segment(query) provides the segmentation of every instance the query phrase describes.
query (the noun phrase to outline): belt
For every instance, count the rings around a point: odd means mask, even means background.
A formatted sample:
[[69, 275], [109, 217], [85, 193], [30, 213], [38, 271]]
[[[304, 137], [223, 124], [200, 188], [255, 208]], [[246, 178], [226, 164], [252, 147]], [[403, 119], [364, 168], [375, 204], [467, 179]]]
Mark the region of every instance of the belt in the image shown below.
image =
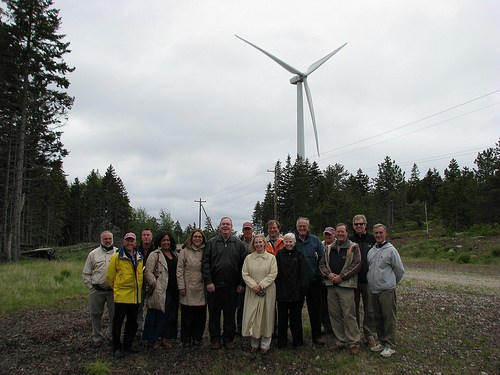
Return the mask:
[[111, 288], [102, 288], [100, 285], [96, 284], [92, 284], [93, 288], [98, 291], [110, 291], [113, 289]]

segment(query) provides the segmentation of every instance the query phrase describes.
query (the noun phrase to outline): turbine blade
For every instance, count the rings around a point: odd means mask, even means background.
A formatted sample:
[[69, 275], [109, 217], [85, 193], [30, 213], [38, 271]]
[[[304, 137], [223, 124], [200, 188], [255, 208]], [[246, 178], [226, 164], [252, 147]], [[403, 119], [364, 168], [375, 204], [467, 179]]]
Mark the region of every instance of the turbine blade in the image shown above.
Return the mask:
[[315, 71], [318, 68], [323, 64], [335, 54], [343, 48], [347, 43], [345, 43], [345, 44], [335, 50], [329, 54], [319, 60], [311, 65], [308, 69], [306, 73], [306, 75], [308, 75]]
[[301, 72], [283, 61], [271, 54], [254, 44], [242, 38], [235, 34], [234, 33], [235, 36], [260, 51], [272, 59], [288, 71], [294, 74], [302, 75], [305, 74]]
[[307, 77], [304, 77], [303, 82], [305, 87], [306, 95], [311, 115], [313, 126], [314, 133], [315, 137], [316, 145], [318, 156], [320, 156], [318, 136], [316, 124], [314, 111], [313, 107], [312, 98], [308, 83], [307, 82]]

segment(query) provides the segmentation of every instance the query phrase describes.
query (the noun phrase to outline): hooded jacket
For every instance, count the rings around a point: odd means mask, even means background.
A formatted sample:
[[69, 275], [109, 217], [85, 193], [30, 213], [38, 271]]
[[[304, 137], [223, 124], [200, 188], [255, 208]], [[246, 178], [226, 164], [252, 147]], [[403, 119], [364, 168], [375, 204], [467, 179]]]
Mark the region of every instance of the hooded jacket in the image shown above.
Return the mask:
[[404, 276], [404, 267], [399, 254], [395, 247], [390, 242], [386, 242], [381, 245], [383, 246], [376, 245], [372, 247], [368, 254], [368, 264], [369, 268], [367, 276], [369, 287], [372, 293], [379, 293], [383, 291], [394, 289]]
[[113, 290], [114, 300], [115, 303], [139, 304], [141, 301], [141, 291], [143, 280], [143, 272], [144, 258], [138, 251], [134, 249], [132, 259], [125, 254], [126, 250], [123, 246], [121, 249], [112, 256], [108, 267], [106, 276], [108, 283]]

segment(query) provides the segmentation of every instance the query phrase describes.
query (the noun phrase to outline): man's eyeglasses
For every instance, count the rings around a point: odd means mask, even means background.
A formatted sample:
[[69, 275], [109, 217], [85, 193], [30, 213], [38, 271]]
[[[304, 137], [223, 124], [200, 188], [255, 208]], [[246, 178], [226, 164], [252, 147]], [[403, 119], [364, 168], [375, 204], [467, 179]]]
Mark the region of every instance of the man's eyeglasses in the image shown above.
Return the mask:
[[365, 223], [354, 223], [353, 226], [360, 226], [367, 225]]

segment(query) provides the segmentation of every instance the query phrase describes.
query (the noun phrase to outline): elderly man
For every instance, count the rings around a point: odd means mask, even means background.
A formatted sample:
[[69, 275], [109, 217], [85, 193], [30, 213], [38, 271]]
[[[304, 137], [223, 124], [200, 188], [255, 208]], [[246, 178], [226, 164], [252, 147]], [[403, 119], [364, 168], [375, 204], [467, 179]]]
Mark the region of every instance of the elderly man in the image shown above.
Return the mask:
[[269, 220], [266, 225], [268, 234], [266, 237], [267, 244], [266, 245], [266, 251], [276, 256], [277, 252], [281, 249], [285, 247], [283, 237], [280, 233], [280, 223], [276, 220]]
[[377, 244], [368, 252], [368, 271], [367, 278], [372, 297], [375, 325], [379, 341], [379, 344], [370, 349], [374, 352], [381, 352], [381, 356], [386, 357], [390, 357], [395, 353], [396, 339], [397, 317], [396, 287], [403, 277], [404, 273], [404, 267], [399, 254], [395, 247], [386, 240], [387, 233], [386, 228], [383, 224], [376, 224], [374, 227], [374, 236]]
[[[236, 332], [236, 336], [241, 336], [242, 326], [243, 313], [245, 294], [245, 288], [242, 293], [238, 293], [237, 297], [236, 318], [237, 325]], [[245, 222], [242, 227], [243, 234], [240, 238], [244, 245], [248, 252], [249, 251], [249, 247], [252, 240], [254, 231], [253, 224], [250, 222]]]
[[332, 350], [338, 350], [343, 349], [349, 346], [352, 354], [358, 354], [359, 350], [360, 332], [356, 320], [354, 295], [357, 284], [357, 275], [360, 269], [361, 261], [359, 246], [348, 239], [348, 230], [346, 224], [341, 223], [336, 226], [336, 240], [333, 244], [329, 245], [320, 263], [320, 268], [322, 273], [327, 279], [326, 284], [328, 288], [328, 302], [330, 318], [336, 339], [336, 344], [329, 349]]
[[321, 337], [321, 299], [322, 277], [319, 267], [319, 261], [323, 255], [323, 247], [319, 238], [311, 234], [309, 228], [309, 221], [306, 217], [301, 217], [297, 220], [295, 233], [296, 239], [296, 247], [304, 254], [308, 268], [309, 282], [309, 288], [306, 297], [308, 312], [310, 320], [312, 339], [313, 343], [319, 345], [324, 345], [325, 341]]
[[254, 228], [253, 229], [253, 224], [250, 222], [245, 222], [242, 227], [242, 230], [243, 234], [240, 238], [244, 245], [247, 250], [249, 249], [249, 246], [253, 238]]
[[[113, 321], [112, 335], [113, 355], [118, 358], [124, 357], [124, 352], [135, 353], [138, 351], [132, 345], [138, 327], [137, 320], [138, 311], [142, 297], [141, 293], [142, 289], [144, 260], [142, 255], [135, 249], [136, 243], [136, 235], [133, 233], [127, 233], [124, 237], [124, 244], [122, 248], [112, 256], [107, 271], [106, 279], [113, 290], [115, 309]], [[123, 345], [121, 341], [121, 328], [126, 317]]]
[[[93, 347], [99, 347], [103, 344], [104, 340], [102, 332], [102, 319], [105, 305], [107, 305], [110, 323], [112, 322], [114, 314], [113, 290], [109, 285], [106, 279], [106, 274], [110, 259], [118, 249], [113, 246], [113, 234], [108, 231], [103, 231], [100, 236], [100, 246], [89, 253], [82, 272], [83, 281], [89, 290], [89, 307], [92, 326]], [[110, 325], [110, 338], [111, 336], [111, 323]]]
[[360, 301], [362, 297], [363, 303], [364, 316], [363, 321], [363, 331], [364, 337], [369, 346], [372, 347], [376, 345], [375, 338], [374, 339], [375, 330], [371, 297], [366, 276], [368, 271], [368, 267], [367, 254], [376, 242], [374, 236], [366, 231], [367, 225], [366, 215], [359, 214], [353, 217], [353, 225], [355, 233], [349, 236], [349, 240], [359, 244], [361, 255], [361, 268], [358, 274], [358, 286], [355, 293], [356, 317], [358, 325], [361, 330], [360, 311]]
[[[221, 341], [227, 349], [234, 349], [233, 341], [235, 336], [236, 327], [235, 320], [235, 314], [237, 299], [237, 293], [242, 293], [244, 289], [242, 275], [242, 269], [243, 263], [248, 253], [241, 241], [231, 234], [233, 226], [230, 218], [225, 217], [221, 219], [219, 227], [220, 234], [212, 238], [207, 242], [202, 259], [202, 274], [206, 286], [209, 315], [209, 332], [213, 349], [220, 349]], [[223, 330], [221, 335], [220, 321], [223, 312]]]

